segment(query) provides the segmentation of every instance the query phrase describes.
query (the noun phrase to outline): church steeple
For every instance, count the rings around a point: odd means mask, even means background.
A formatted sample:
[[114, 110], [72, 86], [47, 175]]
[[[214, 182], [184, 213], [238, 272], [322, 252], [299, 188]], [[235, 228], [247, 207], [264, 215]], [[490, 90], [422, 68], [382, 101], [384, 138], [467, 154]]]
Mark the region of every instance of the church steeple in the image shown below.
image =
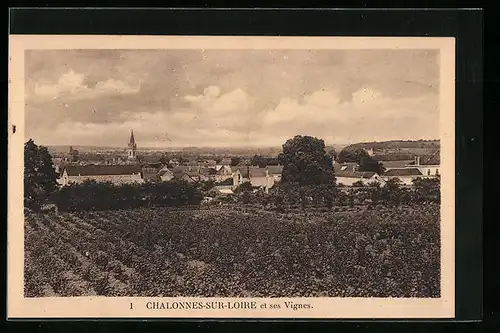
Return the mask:
[[131, 130], [130, 140], [128, 146], [129, 147], [128, 152], [128, 159], [135, 160], [136, 158], [136, 152], [137, 146], [135, 142], [134, 133], [133, 135], [133, 130]]

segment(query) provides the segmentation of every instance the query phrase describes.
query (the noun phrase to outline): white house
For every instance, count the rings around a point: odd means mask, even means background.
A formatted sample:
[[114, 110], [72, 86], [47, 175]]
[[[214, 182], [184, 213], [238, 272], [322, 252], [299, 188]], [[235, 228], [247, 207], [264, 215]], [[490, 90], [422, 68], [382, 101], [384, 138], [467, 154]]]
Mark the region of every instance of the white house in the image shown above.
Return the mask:
[[160, 170], [158, 173], [159, 178], [160, 176], [161, 181], [169, 181], [173, 179], [174, 177], [174, 173], [169, 168], [165, 167], [161, 169]]
[[143, 183], [144, 181], [142, 177], [140, 166], [136, 165], [69, 165], [64, 167], [63, 171], [59, 179], [59, 183], [64, 186], [74, 183], [81, 183], [87, 180], [94, 180], [98, 182], [110, 182], [117, 185], [131, 183]]
[[341, 184], [345, 186], [351, 186], [355, 183], [360, 182], [366, 185], [372, 182], [376, 182], [382, 185], [386, 184], [382, 177], [378, 174], [374, 172], [349, 171], [346, 171], [335, 175], [337, 184]]
[[337, 185], [352, 186], [355, 182], [360, 182], [366, 185], [372, 182], [378, 182], [379, 184], [384, 185], [385, 181], [378, 173], [372, 172], [368, 172], [358, 171], [359, 166], [355, 163], [347, 163], [343, 164], [334, 164], [334, 171]]
[[427, 176], [440, 176], [440, 164], [439, 151], [429, 157], [423, 158], [419, 156], [415, 157], [414, 163], [408, 165], [407, 167], [414, 168], [418, 168], [422, 175]]
[[219, 169], [216, 171], [215, 176], [215, 181], [217, 182], [221, 182], [230, 178], [232, 178], [233, 174], [233, 171], [232, 171], [230, 166], [225, 165], [223, 166], [221, 165]]
[[383, 178], [387, 181], [391, 179], [397, 178], [405, 185], [413, 185], [413, 180], [419, 178], [426, 178], [421, 172], [418, 168], [410, 168], [406, 167], [408, 168], [395, 169], [391, 169], [387, 171], [383, 174]]
[[273, 177], [274, 178], [274, 182], [278, 182], [281, 181], [283, 169], [283, 166], [279, 165], [275, 165], [277, 166], [268, 166], [266, 167], [269, 173], [269, 175]]
[[274, 168], [270, 166], [264, 168], [260, 168], [256, 166], [250, 166], [246, 167], [238, 167], [234, 168], [233, 179], [233, 186], [236, 187], [240, 185], [245, 182], [250, 182], [251, 186], [263, 188], [267, 193], [272, 186], [277, 182], [281, 180], [281, 176], [282, 168], [278, 166]]
[[229, 158], [223, 158], [220, 162], [216, 164], [215, 169], [216, 167], [216, 171], [220, 170], [222, 167], [227, 166], [229, 167], [231, 164], [231, 159]]

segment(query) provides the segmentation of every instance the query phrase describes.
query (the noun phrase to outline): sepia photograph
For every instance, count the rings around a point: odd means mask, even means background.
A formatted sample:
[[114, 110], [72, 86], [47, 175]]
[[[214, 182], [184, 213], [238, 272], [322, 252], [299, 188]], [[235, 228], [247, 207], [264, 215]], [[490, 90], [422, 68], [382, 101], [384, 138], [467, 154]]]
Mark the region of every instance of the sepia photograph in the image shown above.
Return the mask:
[[[343, 300], [444, 300], [452, 307], [433, 302], [444, 314], [453, 314], [453, 205], [454, 113], [451, 93], [442, 90], [453, 88], [453, 58], [451, 72], [443, 69], [442, 39], [402, 39], [354, 40], [310, 38], [301, 44], [292, 38], [234, 38], [234, 44], [217, 37], [194, 38], [180, 37], [159, 47], [156, 39], [140, 47], [119, 39], [108, 45], [86, 40], [51, 47], [49, 36], [19, 46], [18, 72], [10, 73], [21, 93], [9, 101], [22, 111], [15, 125], [12, 121], [9, 136], [16, 136], [16, 148], [9, 146], [9, 159], [22, 166], [15, 175], [19, 193], [19, 211], [15, 212], [17, 241], [8, 243], [17, 248], [21, 300], [68, 299], [130, 299], [125, 306], [140, 306], [146, 310], [227, 310], [264, 309], [256, 300], [288, 300], [274, 303], [292, 313], [317, 308], [313, 299], [335, 299], [339, 307]], [[454, 40], [444, 39], [451, 48], [452, 57]], [[131, 300], [135, 298], [145, 299], [140, 305]]]

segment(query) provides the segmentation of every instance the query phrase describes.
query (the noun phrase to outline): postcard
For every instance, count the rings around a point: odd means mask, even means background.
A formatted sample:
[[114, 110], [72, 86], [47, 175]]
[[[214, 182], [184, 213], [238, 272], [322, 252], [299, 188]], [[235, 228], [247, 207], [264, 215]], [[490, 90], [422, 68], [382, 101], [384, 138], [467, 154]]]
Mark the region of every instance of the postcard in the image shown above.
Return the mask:
[[454, 318], [455, 206], [455, 38], [399, 37], [346, 37], [11, 35], [9, 39], [8, 205], [8, 318], [19, 318], [293, 318], [340, 319], [379, 318]]

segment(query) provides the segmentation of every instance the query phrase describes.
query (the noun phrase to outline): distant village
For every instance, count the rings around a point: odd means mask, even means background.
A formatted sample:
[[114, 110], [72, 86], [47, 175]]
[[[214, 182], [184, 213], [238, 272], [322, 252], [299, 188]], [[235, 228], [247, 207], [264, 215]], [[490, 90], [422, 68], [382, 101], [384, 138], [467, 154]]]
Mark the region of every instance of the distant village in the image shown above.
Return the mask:
[[[58, 182], [60, 186], [66, 186], [73, 183], [80, 183], [90, 179], [99, 182], [110, 182], [117, 185], [131, 183], [160, 182], [167, 182], [177, 178], [189, 183], [206, 182], [213, 182], [215, 190], [222, 195], [230, 195], [240, 185], [248, 182], [255, 188], [261, 188], [267, 193], [275, 184], [281, 180], [283, 165], [252, 165], [251, 161], [242, 159], [235, 165], [234, 161], [230, 158], [214, 159], [207, 158], [187, 159], [180, 159], [174, 158], [167, 161], [143, 161], [138, 157], [137, 146], [133, 131], [131, 131], [129, 142], [126, 151], [126, 156], [95, 161], [89, 160], [78, 160], [78, 151], [70, 147], [68, 153], [53, 158], [54, 167], [59, 175]], [[381, 161], [383, 166], [383, 173], [361, 171], [358, 163], [338, 163], [333, 156], [333, 166], [337, 185], [349, 187], [361, 183], [365, 185], [376, 181], [382, 186], [390, 179], [398, 178], [403, 185], [411, 186], [416, 178], [431, 178], [440, 176], [440, 162], [439, 149], [432, 154], [423, 156], [416, 156], [410, 160]], [[364, 149], [371, 156], [376, 156], [377, 151], [373, 149]]]

